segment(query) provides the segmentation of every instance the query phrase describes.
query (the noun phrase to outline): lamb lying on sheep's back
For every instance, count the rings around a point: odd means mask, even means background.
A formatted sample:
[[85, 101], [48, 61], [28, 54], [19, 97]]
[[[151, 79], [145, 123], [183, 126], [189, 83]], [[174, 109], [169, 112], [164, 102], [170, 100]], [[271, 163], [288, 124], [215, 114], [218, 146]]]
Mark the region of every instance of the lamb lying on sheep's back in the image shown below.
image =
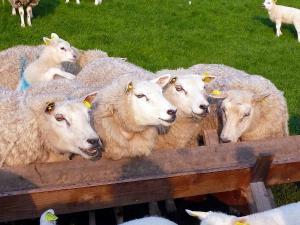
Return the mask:
[[89, 115], [89, 109], [84, 105], [83, 100], [92, 101], [94, 94], [86, 96], [88, 98], [68, 100], [65, 95], [60, 94], [42, 95], [33, 95], [13, 92], [5, 90], [1, 90], [0, 97], [0, 166], [7, 166], [24, 165], [36, 162], [45, 162], [61, 160], [61, 157], [59, 153], [78, 154], [85, 158], [90, 159], [100, 155], [100, 147], [101, 143], [98, 136], [92, 128], [90, 124]]
[[[28, 65], [37, 59], [45, 48], [45, 45], [31, 46], [20, 45], [16, 46], [7, 49], [0, 52], [0, 85], [10, 89], [15, 90], [17, 87], [20, 78], [21, 70], [25, 69]], [[94, 60], [100, 58], [107, 57], [107, 54], [105, 52], [98, 50], [80, 50], [74, 49], [79, 56], [76, 64], [72, 63], [64, 62], [63, 64], [63, 68], [65, 71], [76, 75], [83, 68]], [[25, 68], [22, 68], [24, 65], [25, 62]]]
[[206, 88], [208, 92], [219, 89], [224, 91], [222, 95], [212, 97], [224, 99], [221, 104], [220, 109], [222, 115], [223, 125], [221, 136], [221, 140], [224, 142], [235, 142], [239, 140], [256, 140], [274, 137], [282, 137], [288, 135], [288, 113], [287, 104], [282, 92], [276, 88], [276, 87], [272, 82], [261, 76], [255, 75], [250, 75], [238, 70], [222, 65], [203, 65], [199, 64], [191, 67], [189, 70], [199, 73], [205, 72], [207, 71], [217, 77], [214, 81], [208, 84]]
[[154, 146], [157, 135], [156, 126], [160, 125], [169, 126], [176, 120], [176, 108], [172, 105], [163, 97], [162, 90], [170, 81], [171, 76], [162, 76], [155, 79], [146, 81], [143, 79], [138, 79], [130, 75], [124, 75], [115, 80], [110, 84], [101, 89], [96, 99], [96, 107], [93, 112], [95, 129], [103, 140], [105, 148], [105, 156], [117, 160], [126, 157], [131, 157], [147, 155], [150, 153]]

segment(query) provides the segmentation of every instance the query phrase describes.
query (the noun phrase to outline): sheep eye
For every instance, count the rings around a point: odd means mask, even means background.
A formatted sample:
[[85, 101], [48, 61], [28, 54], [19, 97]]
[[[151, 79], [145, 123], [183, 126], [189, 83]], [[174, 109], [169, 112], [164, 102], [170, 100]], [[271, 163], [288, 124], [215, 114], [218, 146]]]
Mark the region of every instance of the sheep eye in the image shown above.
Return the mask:
[[175, 86], [176, 91], [181, 92], [179, 91], [183, 91], [183, 90], [182, 86], [176, 85], [178, 86]]
[[140, 98], [147, 97], [143, 94], [136, 94], [137, 99], [138, 98]]
[[246, 117], [250, 116], [250, 112], [248, 112], [244, 114], [244, 117]]
[[60, 122], [61, 121], [65, 120], [64, 116], [61, 114], [56, 114], [55, 117], [56, 120]]
[[65, 47], [61, 47], [60, 49], [64, 51], [66, 50]]

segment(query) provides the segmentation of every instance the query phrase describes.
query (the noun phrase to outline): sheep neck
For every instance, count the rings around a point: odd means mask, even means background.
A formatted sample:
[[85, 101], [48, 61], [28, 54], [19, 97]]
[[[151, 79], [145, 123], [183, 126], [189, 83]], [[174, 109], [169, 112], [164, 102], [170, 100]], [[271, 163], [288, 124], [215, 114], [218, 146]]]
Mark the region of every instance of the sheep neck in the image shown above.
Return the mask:
[[49, 67], [59, 67], [61, 64], [62, 63], [58, 58], [54, 57], [52, 53], [51, 54], [51, 50], [46, 47], [40, 56], [38, 60], [41, 64], [47, 65]]

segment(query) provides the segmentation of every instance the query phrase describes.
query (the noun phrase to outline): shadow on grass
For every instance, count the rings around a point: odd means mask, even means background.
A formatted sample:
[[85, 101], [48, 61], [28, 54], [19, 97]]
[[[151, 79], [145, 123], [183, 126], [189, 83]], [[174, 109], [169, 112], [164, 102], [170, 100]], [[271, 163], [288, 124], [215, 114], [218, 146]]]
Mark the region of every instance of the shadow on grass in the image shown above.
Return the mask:
[[[252, 18], [257, 21], [258, 21], [264, 25], [271, 28], [276, 32], [276, 28], [275, 23], [274, 23], [267, 17], [260, 16], [256, 16]], [[295, 35], [297, 35], [296, 31], [293, 25], [283, 25], [281, 29], [287, 30], [291, 33]]]
[[289, 119], [289, 124], [290, 134], [300, 135], [300, 115], [291, 115]]
[[49, 14], [54, 14], [55, 10], [59, 4], [59, 0], [52, 0], [50, 1], [40, 1], [39, 5], [33, 10], [34, 16], [37, 17], [43, 17], [48, 15]]

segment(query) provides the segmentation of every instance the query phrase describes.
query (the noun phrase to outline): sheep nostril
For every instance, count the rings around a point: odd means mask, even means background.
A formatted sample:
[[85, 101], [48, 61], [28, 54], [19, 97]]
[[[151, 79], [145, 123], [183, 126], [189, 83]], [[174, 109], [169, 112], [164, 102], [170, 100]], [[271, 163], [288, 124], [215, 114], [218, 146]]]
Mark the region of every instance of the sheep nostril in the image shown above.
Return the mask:
[[167, 114], [173, 116], [175, 116], [177, 111], [178, 110], [167, 110]]
[[228, 138], [221, 136], [221, 141], [224, 143], [229, 143], [230, 141]]
[[208, 105], [200, 105], [199, 108], [206, 112], [208, 112]]
[[92, 145], [94, 146], [98, 146], [99, 144], [100, 139], [96, 138], [97, 139], [87, 139], [87, 142]]

